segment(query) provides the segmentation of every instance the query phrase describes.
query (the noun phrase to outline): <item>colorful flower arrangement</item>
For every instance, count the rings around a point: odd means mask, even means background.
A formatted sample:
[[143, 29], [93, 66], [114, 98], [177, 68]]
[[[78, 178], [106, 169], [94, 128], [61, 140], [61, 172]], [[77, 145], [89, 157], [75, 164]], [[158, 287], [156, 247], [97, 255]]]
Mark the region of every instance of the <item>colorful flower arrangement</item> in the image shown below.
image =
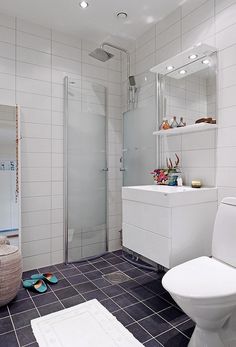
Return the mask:
[[165, 169], [156, 169], [151, 172], [151, 173], [153, 176], [155, 182], [159, 185], [166, 185], [175, 186], [177, 185], [177, 181], [178, 175], [180, 172], [178, 167], [179, 163], [179, 158], [177, 154], [175, 154], [177, 160], [175, 161], [175, 165], [173, 165], [172, 160], [167, 158], [166, 157], [167, 168]]

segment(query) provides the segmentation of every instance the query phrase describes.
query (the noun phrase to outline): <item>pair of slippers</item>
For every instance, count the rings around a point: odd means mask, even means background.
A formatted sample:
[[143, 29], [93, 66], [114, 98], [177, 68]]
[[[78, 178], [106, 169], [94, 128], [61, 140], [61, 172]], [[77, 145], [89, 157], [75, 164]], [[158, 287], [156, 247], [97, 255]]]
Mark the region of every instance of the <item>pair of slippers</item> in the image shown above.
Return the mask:
[[35, 274], [31, 276], [31, 279], [24, 280], [23, 283], [23, 287], [29, 290], [31, 290], [35, 291], [39, 293], [44, 293], [47, 291], [47, 287], [46, 283], [53, 284], [59, 283], [58, 282], [58, 280], [56, 276], [51, 273], [45, 273], [43, 274]]

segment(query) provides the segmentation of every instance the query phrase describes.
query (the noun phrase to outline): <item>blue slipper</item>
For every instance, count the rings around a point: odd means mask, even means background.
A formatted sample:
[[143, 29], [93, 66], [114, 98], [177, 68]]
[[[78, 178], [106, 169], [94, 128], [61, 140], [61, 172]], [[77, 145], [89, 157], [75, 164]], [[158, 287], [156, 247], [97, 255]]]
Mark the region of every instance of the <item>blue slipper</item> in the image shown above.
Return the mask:
[[51, 273], [46, 273], [42, 274], [35, 274], [31, 276], [31, 279], [38, 280], [40, 279], [51, 284], [55, 284], [58, 283], [58, 280], [56, 276]]
[[23, 287], [30, 290], [33, 290], [39, 293], [45, 293], [47, 291], [47, 287], [43, 280], [39, 279], [35, 280], [26, 279], [28, 280], [23, 281]]

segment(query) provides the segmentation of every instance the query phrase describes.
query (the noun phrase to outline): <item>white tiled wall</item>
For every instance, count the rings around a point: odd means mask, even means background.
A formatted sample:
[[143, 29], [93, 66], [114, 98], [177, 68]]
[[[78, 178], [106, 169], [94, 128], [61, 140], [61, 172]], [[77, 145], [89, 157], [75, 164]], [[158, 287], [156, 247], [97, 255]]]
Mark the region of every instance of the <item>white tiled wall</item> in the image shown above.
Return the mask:
[[[180, 139], [172, 138], [172, 143], [168, 145], [174, 151], [180, 147], [188, 149], [182, 159], [189, 167], [188, 177], [200, 175], [204, 170], [205, 184], [210, 184], [215, 173], [216, 173], [216, 184], [219, 188], [219, 201], [225, 196], [236, 196], [236, 185], [235, 181], [236, 167], [235, 157], [236, 151], [236, 119], [235, 115], [236, 111], [236, 103], [235, 99], [236, 91], [236, 0], [190, 0], [185, 2], [182, 6], [154, 26], [136, 41], [136, 47], [132, 52], [132, 72], [138, 76], [144, 76], [151, 79], [150, 74], [148, 71], [151, 67], [190, 47], [196, 43], [203, 42], [217, 47], [218, 51], [219, 66], [218, 77], [218, 123], [219, 127], [218, 134], [217, 143], [207, 135], [189, 135]], [[216, 164], [213, 163], [213, 156], [214, 148], [216, 148]], [[201, 163], [201, 167], [196, 167], [197, 163]], [[206, 166], [208, 161], [210, 166]]]
[[98, 45], [78, 39], [25, 21], [2, 14], [0, 18], [0, 104], [19, 104], [21, 111], [22, 129], [22, 249], [25, 270], [63, 261], [63, 77], [68, 75], [85, 83], [88, 78], [107, 87], [108, 133], [108, 162], [110, 171], [108, 176], [109, 202], [109, 248], [113, 250], [119, 248], [120, 244], [121, 208], [120, 194], [121, 182], [119, 167], [119, 160], [121, 153], [121, 62], [120, 54], [105, 64], [88, 57], [88, 53]]

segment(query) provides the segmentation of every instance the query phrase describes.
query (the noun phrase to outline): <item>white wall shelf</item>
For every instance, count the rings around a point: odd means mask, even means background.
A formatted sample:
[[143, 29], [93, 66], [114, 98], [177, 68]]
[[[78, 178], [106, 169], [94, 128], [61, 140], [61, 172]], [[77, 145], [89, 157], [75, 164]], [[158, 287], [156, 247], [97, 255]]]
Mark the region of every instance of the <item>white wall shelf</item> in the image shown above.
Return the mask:
[[165, 130], [161, 130], [153, 132], [153, 135], [160, 136], [169, 136], [185, 134], [199, 132], [204, 131], [215, 130], [218, 126], [215, 124], [203, 123], [199, 123], [197, 124], [189, 125], [184, 127], [176, 128]]

